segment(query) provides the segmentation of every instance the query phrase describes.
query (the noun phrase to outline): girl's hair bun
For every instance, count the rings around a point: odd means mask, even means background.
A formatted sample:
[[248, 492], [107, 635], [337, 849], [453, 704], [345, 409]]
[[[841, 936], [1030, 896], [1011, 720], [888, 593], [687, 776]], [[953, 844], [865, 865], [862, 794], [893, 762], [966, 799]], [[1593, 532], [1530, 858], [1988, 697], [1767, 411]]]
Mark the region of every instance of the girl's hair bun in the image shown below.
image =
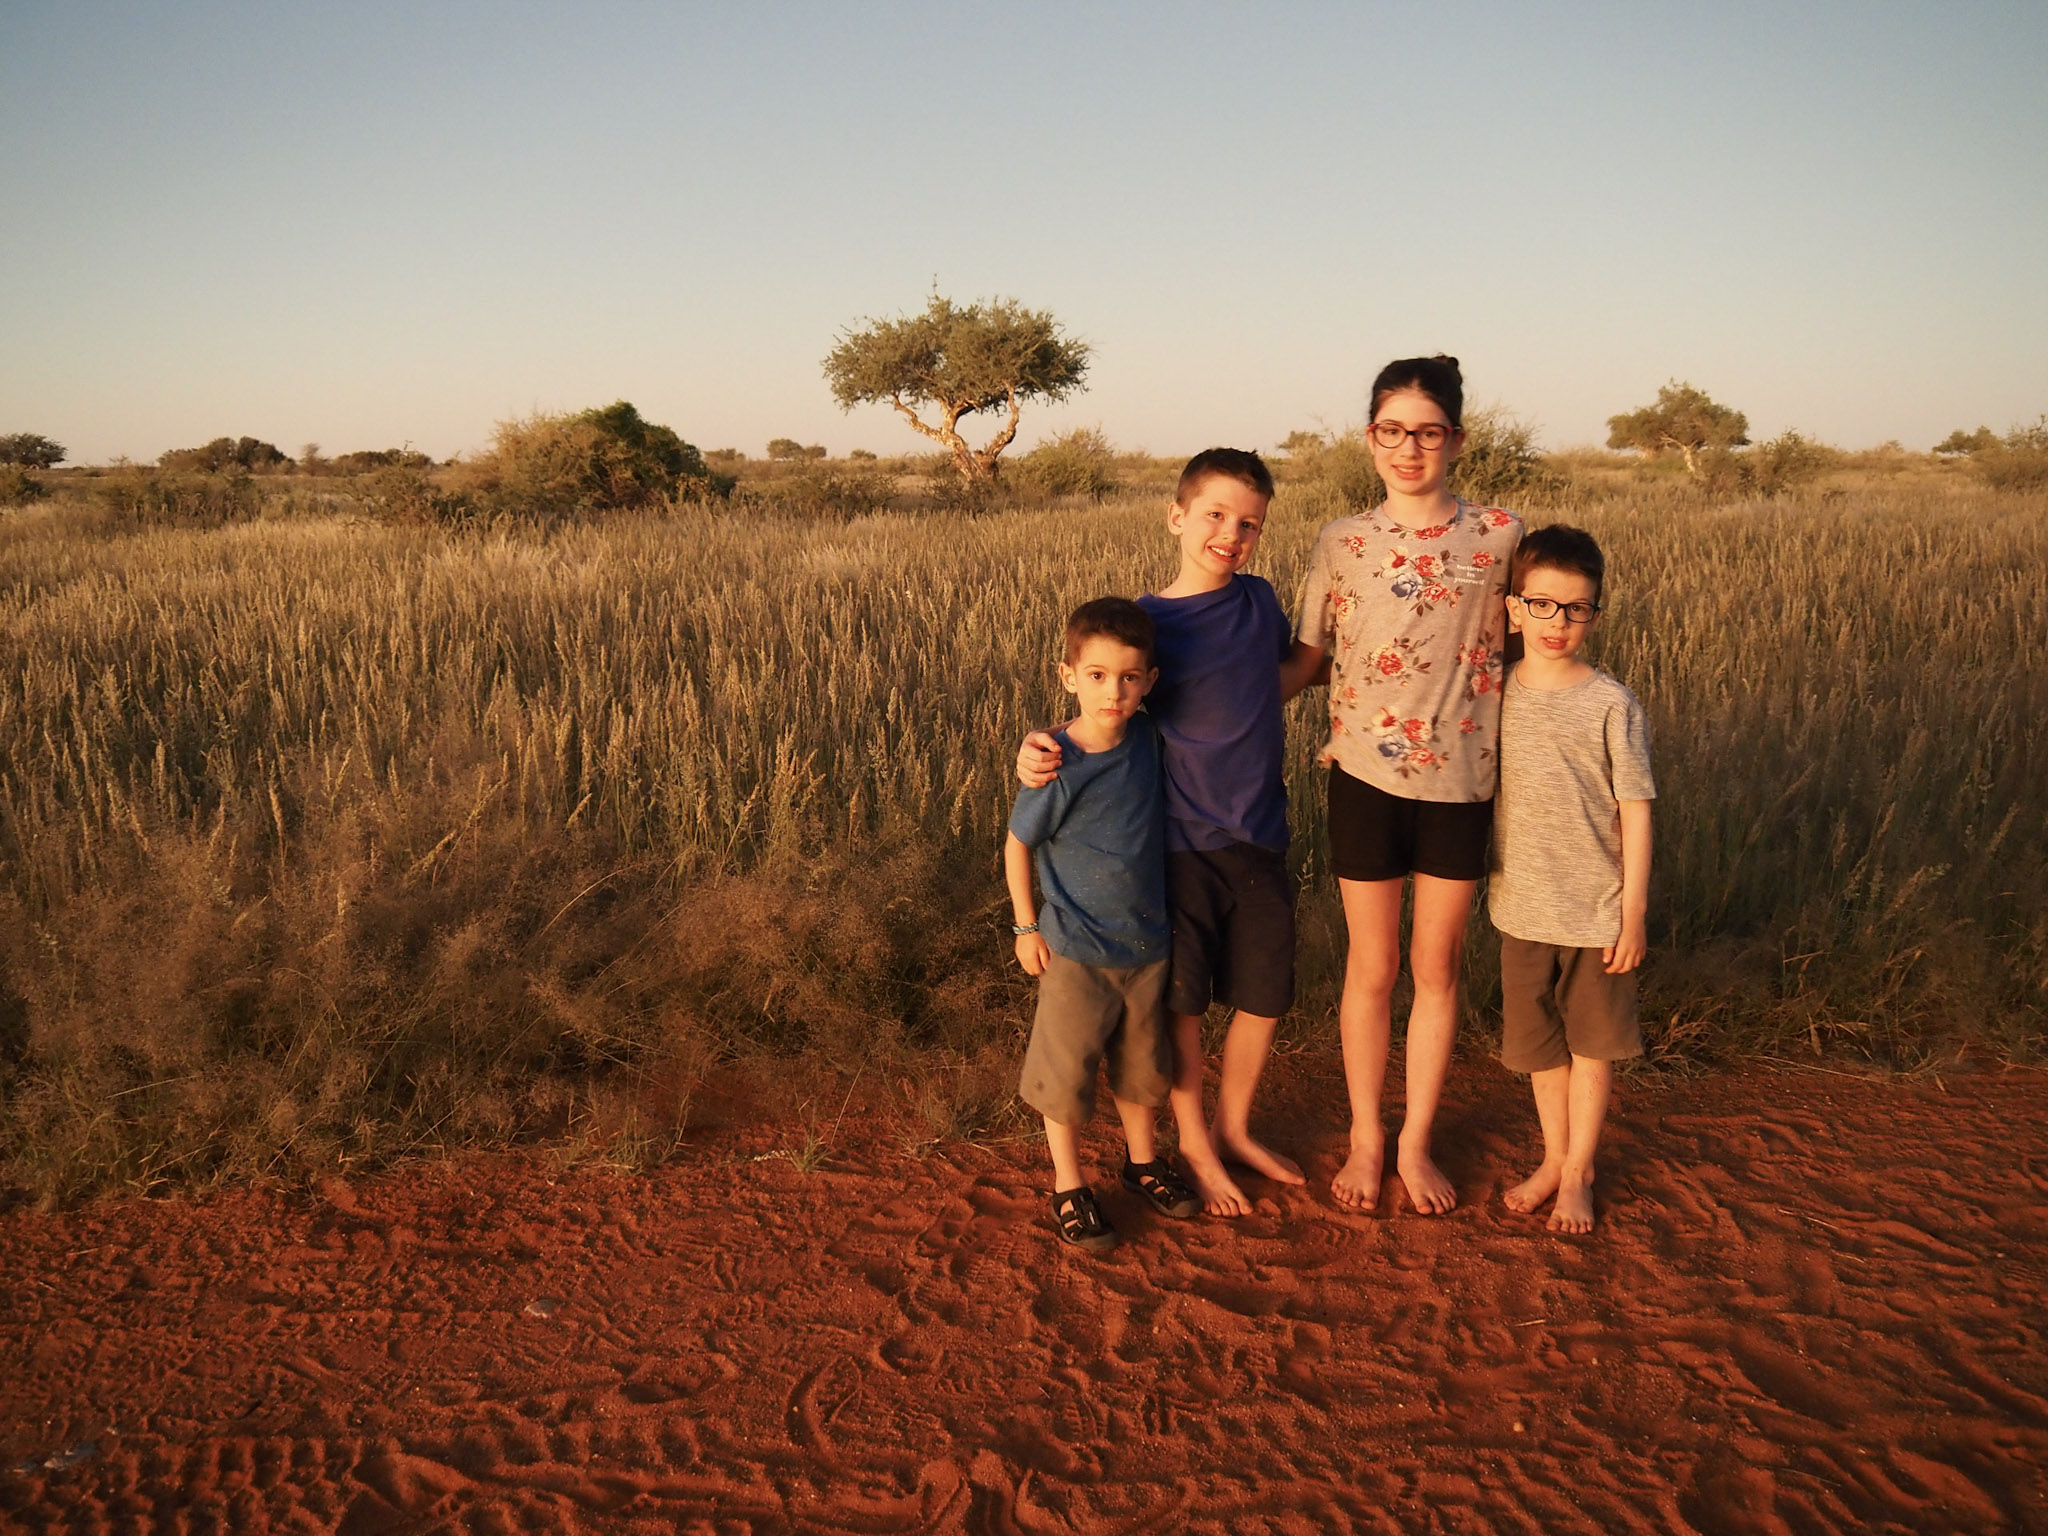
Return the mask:
[[1445, 365], [1451, 369], [1461, 371], [1459, 361], [1455, 356], [1440, 353], [1433, 355], [1431, 360]]

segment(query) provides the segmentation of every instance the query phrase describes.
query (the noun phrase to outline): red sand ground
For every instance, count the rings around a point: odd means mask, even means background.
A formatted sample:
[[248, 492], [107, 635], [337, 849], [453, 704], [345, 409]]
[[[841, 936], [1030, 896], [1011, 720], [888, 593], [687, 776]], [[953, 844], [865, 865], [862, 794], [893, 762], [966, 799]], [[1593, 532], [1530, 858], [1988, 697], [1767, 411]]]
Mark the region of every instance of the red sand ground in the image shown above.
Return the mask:
[[[786, 1131], [720, 1132], [651, 1177], [556, 1169], [542, 1158], [463, 1159], [302, 1194], [266, 1192], [0, 1216], [0, 1521], [10, 1529], [605, 1530], [660, 1532], [2048, 1531], [2047, 1140], [2038, 1074], [1907, 1083], [1768, 1072], [1623, 1089], [1604, 1159], [1600, 1230], [1562, 1239], [1499, 1206], [1536, 1135], [1523, 1088], [1489, 1065], [1460, 1063], [1441, 1143], [1465, 1203], [1448, 1218], [1346, 1214], [1326, 1194], [1265, 1187], [1250, 1220], [1167, 1223], [1111, 1196], [1128, 1242], [1105, 1260], [1059, 1250], [1044, 1223], [1035, 1143], [908, 1154], [849, 1117], [830, 1166], [810, 1173], [767, 1152]], [[1281, 1063], [1267, 1123], [1326, 1180], [1342, 1146], [1339, 1082], [1328, 1062]]]

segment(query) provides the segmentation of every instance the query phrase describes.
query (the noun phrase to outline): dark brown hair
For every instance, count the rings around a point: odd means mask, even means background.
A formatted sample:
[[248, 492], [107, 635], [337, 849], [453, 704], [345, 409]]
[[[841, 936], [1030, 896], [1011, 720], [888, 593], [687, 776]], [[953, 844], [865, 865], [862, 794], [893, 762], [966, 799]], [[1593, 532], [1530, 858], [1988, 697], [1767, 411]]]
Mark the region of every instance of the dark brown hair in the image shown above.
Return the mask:
[[1103, 637], [1141, 651], [1150, 667], [1155, 653], [1155, 627], [1152, 618], [1134, 601], [1118, 597], [1103, 597], [1081, 604], [1069, 617], [1066, 625], [1063, 661], [1070, 666], [1076, 663], [1083, 645], [1089, 638]]
[[1420, 391], [1438, 405], [1454, 430], [1462, 426], [1462, 377], [1457, 358], [1442, 354], [1432, 356], [1401, 359], [1387, 364], [1375, 378], [1370, 398], [1369, 420], [1376, 419], [1385, 399], [1392, 394], [1411, 389]]
[[1594, 584], [1594, 600], [1598, 602], [1604, 587], [1604, 555], [1591, 533], [1569, 525], [1550, 525], [1526, 533], [1518, 545], [1511, 564], [1511, 590], [1519, 597], [1530, 573], [1537, 569], [1546, 568], [1583, 576]]
[[1207, 478], [1217, 475], [1229, 477], [1269, 500], [1274, 495], [1274, 482], [1270, 471], [1255, 451], [1212, 446], [1190, 459], [1180, 475], [1175, 494], [1176, 505], [1186, 508]]

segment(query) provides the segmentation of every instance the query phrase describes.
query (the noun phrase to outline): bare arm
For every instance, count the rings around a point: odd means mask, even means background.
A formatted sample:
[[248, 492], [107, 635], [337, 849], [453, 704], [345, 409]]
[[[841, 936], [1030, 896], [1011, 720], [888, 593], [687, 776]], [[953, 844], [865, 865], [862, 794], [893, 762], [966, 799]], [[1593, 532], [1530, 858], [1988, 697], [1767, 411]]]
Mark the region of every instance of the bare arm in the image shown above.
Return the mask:
[[1646, 956], [1646, 919], [1651, 860], [1652, 803], [1647, 800], [1624, 800], [1619, 802], [1622, 854], [1622, 929], [1617, 943], [1604, 949], [1605, 970], [1612, 975], [1634, 970]]
[[1288, 657], [1280, 663], [1282, 702], [1290, 700], [1307, 687], [1328, 684], [1330, 677], [1330, 660], [1325, 650], [1297, 639]]
[[[1005, 877], [1013, 908], [1013, 925], [1018, 926], [1035, 926], [1037, 920], [1033, 898], [1031, 850], [1010, 832], [1006, 838], [1004, 853]], [[1019, 964], [1027, 973], [1035, 976], [1043, 973], [1049, 963], [1050, 950], [1041, 933], [1034, 931], [1016, 936], [1015, 951]]]

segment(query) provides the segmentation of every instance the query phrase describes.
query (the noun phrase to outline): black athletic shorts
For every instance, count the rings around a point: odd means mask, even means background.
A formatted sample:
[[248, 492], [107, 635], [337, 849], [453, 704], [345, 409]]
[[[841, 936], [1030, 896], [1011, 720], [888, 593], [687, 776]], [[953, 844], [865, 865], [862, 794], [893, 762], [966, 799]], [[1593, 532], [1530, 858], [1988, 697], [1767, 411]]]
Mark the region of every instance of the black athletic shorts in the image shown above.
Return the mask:
[[1166, 857], [1167, 895], [1173, 933], [1167, 1007], [1172, 1014], [1202, 1015], [1214, 1002], [1258, 1017], [1277, 1018], [1290, 1008], [1294, 997], [1294, 887], [1282, 852], [1239, 841], [1216, 850], [1169, 851]]
[[1412, 872], [1448, 880], [1478, 880], [1486, 874], [1494, 802], [1437, 802], [1402, 798], [1351, 776], [1332, 763], [1328, 783], [1328, 822], [1334, 872], [1341, 880], [1374, 881], [1399, 878]]

